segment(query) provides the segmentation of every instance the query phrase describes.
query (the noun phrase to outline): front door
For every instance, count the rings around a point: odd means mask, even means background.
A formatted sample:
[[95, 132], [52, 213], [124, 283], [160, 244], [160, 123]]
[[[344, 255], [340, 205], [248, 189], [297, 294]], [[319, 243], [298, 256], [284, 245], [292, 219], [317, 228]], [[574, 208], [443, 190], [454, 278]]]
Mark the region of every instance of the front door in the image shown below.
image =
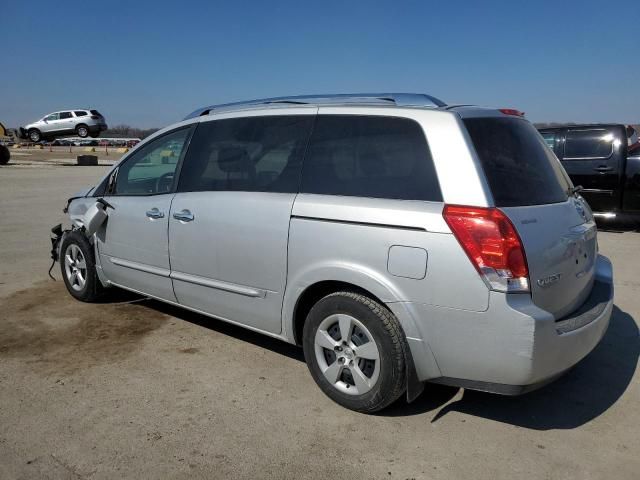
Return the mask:
[[43, 123], [41, 124], [40, 129], [42, 133], [52, 133], [56, 132], [60, 130], [60, 126], [59, 113], [53, 113], [48, 115], [43, 119]]
[[107, 210], [108, 218], [96, 234], [99, 255], [104, 274], [112, 283], [146, 294], [166, 300], [175, 301], [170, 275], [170, 267], [168, 251], [168, 222], [174, 188], [174, 174], [191, 131], [189, 127], [176, 130], [153, 140], [135, 152], [117, 168], [105, 199], [115, 208]]
[[174, 290], [179, 303], [224, 319], [272, 333], [281, 333], [281, 311], [287, 273], [287, 250], [290, 216], [300, 178], [302, 156], [316, 109], [300, 108], [300, 115], [276, 115], [263, 117], [231, 118], [201, 122], [195, 132], [181, 171], [178, 190], [172, 204], [169, 222], [169, 247]]

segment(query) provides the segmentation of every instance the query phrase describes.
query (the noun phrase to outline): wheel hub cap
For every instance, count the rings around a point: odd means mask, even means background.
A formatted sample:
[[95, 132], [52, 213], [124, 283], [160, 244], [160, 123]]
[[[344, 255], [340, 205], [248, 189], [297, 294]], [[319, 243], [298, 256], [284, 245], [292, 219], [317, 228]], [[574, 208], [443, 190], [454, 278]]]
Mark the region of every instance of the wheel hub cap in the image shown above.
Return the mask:
[[346, 314], [333, 314], [324, 319], [320, 324], [315, 334], [315, 352], [317, 362], [326, 380], [335, 388], [343, 393], [351, 395], [361, 395], [366, 393], [374, 387], [378, 379], [380, 371], [380, 354], [374, 338], [368, 329], [358, 319]]

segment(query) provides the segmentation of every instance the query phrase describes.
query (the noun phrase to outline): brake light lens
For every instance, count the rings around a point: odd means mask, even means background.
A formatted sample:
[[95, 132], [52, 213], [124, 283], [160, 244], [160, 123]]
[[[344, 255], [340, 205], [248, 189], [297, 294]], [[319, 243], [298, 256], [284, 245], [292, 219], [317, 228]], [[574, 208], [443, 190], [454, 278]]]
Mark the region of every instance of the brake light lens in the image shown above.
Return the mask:
[[476, 207], [452, 205], [446, 205], [443, 212], [444, 218], [454, 235], [473, 264], [491, 289], [504, 292], [530, 292], [528, 267], [522, 243], [512, 223], [503, 212], [495, 208]]
[[516, 109], [507, 108], [503, 108], [498, 110], [505, 115], [510, 115], [514, 116], [523, 117], [525, 116], [525, 113]]

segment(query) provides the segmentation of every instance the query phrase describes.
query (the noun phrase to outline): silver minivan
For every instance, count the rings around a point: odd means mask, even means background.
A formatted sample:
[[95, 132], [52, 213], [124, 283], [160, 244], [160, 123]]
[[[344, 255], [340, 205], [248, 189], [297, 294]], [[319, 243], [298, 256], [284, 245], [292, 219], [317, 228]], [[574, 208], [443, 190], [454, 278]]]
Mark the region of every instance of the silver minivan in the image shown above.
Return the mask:
[[350, 409], [366, 412], [381, 410], [405, 393], [409, 402], [418, 396], [427, 381], [511, 395], [522, 393], [546, 383], [572, 367], [597, 345], [607, 328], [613, 304], [612, 264], [598, 252], [596, 228], [590, 209], [534, 127], [515, 110], [447, 105], [431, 96], [419, 94], [364, 94], [278, 98], [202, 108], [181, 122], [161, 130], [129, 152], [99, 184], [71, 198], [67, 207], [72, 225], [69, 230], [55, 229], [53, 256], [58, 257], [69, 294], [82, 301], [95, 301], [112, 287], [120, 287], [302, 346], [312, 378], [331, 399]]

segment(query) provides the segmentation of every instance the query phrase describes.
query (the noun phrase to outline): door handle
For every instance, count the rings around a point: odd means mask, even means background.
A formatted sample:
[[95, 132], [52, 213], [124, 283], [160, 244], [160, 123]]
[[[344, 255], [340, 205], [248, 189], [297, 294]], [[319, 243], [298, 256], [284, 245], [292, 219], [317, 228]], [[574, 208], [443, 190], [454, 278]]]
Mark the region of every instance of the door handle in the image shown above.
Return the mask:
[[184, 209], [181, 211], [173, 214], [173, 218], [182, 222], [189, 222], [193, 221], [195, 217], [194, 216], [188, 209]]
[[159, 219], [164, 217], [164, 212], [163, 212], [156, 208], [152, 208], [152, 209], [146, 212], [146, 216], [151, 219]]
[[604, 173], [612, 171], [613, 169], [612, 167], [606, 166], [602, 165], [604, 166], [599, 166], [594, 168], [595, 171], [602, 173]]

